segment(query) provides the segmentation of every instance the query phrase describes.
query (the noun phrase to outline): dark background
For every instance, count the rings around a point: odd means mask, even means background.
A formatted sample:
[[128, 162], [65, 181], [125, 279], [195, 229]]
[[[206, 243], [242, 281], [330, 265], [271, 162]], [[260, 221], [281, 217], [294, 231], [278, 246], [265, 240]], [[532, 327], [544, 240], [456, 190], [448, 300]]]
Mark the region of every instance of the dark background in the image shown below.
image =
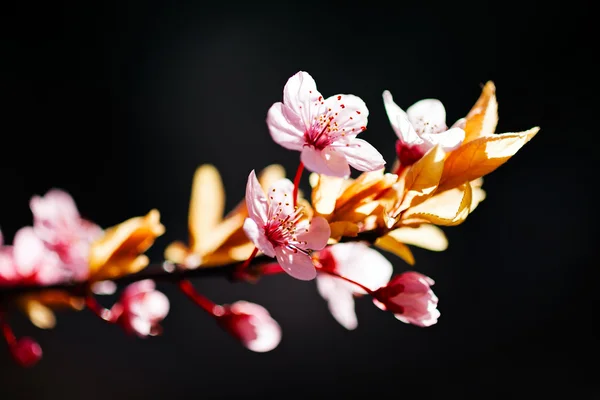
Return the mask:
[[[36, 368], [26, 370], [13, 365], [5, 346], [0, 346], [0, 399], [103, 399], [232, 398], [244, 396], [313, 397], [322, 394], [345, 396], [365, 393], [398, 397], [418, 392], [421, 399], [478, 394], [479, 398], [514, 397], [526, 390], [537, 394], [563, 389], [595, 399], [600, 393], [591, 367], [598, 359], [598, 329], [593, 327], [597, 311], [591, 257], [596, 242], [591, 231], [594, 155], [590, 154], [598, 135], [592, 86], [595, 49], [591, 45], [593, 11], [587, 3], [572, 1], [558, 7], [549, 2], [401, 2], [319, 3], [165, 2], [147, 2], [114, 4], [83, 2], [42, 6], [26, 2], [1, 12], [2, 61], [0, 65], [1, 165], [0, 224], [8, 242], [19, 227], [30, 224], [29, 198], [56, 186], [72, 193], [83, 215], [106, 227], [158, 207], [167, 230], [148, 254], [158, 262], [168, 242], [187, 238], [186, 219], [193, 170], [203, 162], [217, 165], [227, 188], [229, 209], [242, 199], [248, 171], [279, 162], [293, 175], [299, 156], [271, 142], [264, 119], [271, 104], [281, 100], [285, 80], [299, 70], [311, 72], [324, 96], [348, 92], [364, 98], [371, 112], [364, 138], [374, 144], [392, 165], [395, 137], [384, 111], [380, 93], [388, 88], [403, 109], [422, 98], [435, 97], [445, 102], [449, 125], [467, 113], [487, 79], [496, 82], [500, 117], [498, 132], [522, 131], [539, 124], [541, 132], [505, 165], [484, 180], [488, 197], [463, 225], [445, 229], [451, 245], [443, 254], [414, 249], [417, 270], [435, 278], [442, 316], [438, 324], [426, 329], [405, 325], [375, 308], [366, 298], [358, 302], [359, 329], [348, 333], [331, 318], [314, 285], [279, 276], [254, 285], [234, 284], [217, 279], [196, 282], [199, 289], [218, 303], [246, 299], [266, 306], [284, 329], [283, 341], [275, 351], [261, 355], [245, 350], [170, 286], [160, 286], [171, 298], [172, 311], [164, 322], [164, 336], [143, 340], [129, 337], [87, 313], [60, 313], [57, 328], [41, 332], [16, 313], [11, 320], [18, 335], [33, 335], [44, 348], [44, 358]], [[394, 258], [397, 272], [408, 266]]]

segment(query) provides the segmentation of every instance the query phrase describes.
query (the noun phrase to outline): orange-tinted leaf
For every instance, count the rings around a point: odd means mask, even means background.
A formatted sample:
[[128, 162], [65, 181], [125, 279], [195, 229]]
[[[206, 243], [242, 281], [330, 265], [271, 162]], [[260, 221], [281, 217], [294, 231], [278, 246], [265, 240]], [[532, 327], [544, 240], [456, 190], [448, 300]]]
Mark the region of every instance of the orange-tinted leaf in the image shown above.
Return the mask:
[[333, 212], [339, 195], [340, 195], [344, 182], [343, 178], [325, 176], [314, 173], [310, 175], [310, 180], [312, 188], [311, 201], [315, 210], [319, 215], [326, 216]]
[[205, 164], [196, 169], [193, 180], [188, 219], [188, 223], [190, 235], [190, 246], [194, 253], [202, 253], [205, 247], [210, 247], [213, 245], [214, 237], [212, 233], [215, 227], [222, 220], [225, 203], [225, 194], [223, 184], [219, 172], [213, 165]]
[[428, 224], [424, 224], [417, 227], [401, 227], [390, 232], [387, 234], [396, 240], [405, 244], [412, 245], [433, 251], [443, 251], [447, 249], [448, 245], [448, 241], [443, 231], [437, 226]]
[[392, 236], [388, 234], [377, 239], [374, 244], [377, 247], [381, 249], [392, 253], [396, 255], [402, 259], [410, 265], [415, 265], [415, 260], [410, 248], [400, 241], [399, 241]]
[[487, 136], [494, 133], [498, 122], [498, 105], [495, 94], [496, 90], [494, 83], [489, 80], [484, 87], [479, 98], [466, 117], [465, 136], [463, 144], [483, 136]]
[[339, 240], [342, 236], [349, 237], [354, 237], [358, 235], [359, 231], [359, 226], [354, 223], [346, 221], [340, 221], [338, 222], [334, 222], [330, 223], [331, 234], [330, 237], [334, 240]]
[[404, 188], [405, 194], [401, 205], [398, 212], [402, 211], [421, 202], [431, 195], [436, 189], [442, 175], [444, 164], [445, 153], [438, 144], [429, 151], [418, 161], [409, 168], [405, 176], [405, 181]]
[[158, 210], [151, 210], [146, 216], [132, 218], [118, 225], [106, 230], [104, 236], [92, 243], [89, 258], [90, 280], [95, 281], [111, 279], [137, 272], [146, 267], [149, 261], [147, 257], [142, 255], [154, 242], [156, 238], [164, 233], [165, 229], [160, 222], [160, 215]]
[[442, 191], [451, 189], [466, 182], [472, 181], [492, 172], [507, 161], [525, 144], [539, 131], [538, 126], [527, 131], [518, 133], [507, 133], [481, 137], [463, 145], [449, 154], [444, 164], [444, 168], [439, 186], [438, 191]]
[[470, 182], [466, 182], [458, 187], [435, 195], [417, 206], [409, 209], [402, 215], [401, 225], [416, 225], [426, 223], [445, 226], [452, 226], [457, 225], [463, 222], [469, 214], [472, 201], [472, 190]]

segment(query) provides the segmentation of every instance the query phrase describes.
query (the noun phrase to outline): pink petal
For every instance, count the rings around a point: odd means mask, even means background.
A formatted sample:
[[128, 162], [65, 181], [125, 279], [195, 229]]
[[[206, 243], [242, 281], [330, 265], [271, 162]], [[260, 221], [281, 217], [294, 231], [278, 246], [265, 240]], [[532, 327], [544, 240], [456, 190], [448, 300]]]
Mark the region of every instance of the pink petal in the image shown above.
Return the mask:
[[[412, 146], [417, 146], [421, 145], [425, 143], [420, 137], [415, 130], [413, 126], [407, 117], [398, 116], [398, 123], [399, 129], [398, 136], [402, 143]], [[430, 148], [428, 147], [422, 151], [426, 151]]]
[[30, 207], [35, 219], [51, 221], [52, 224], [56, 224], [67, 223], [71, 221], [75, 221], [80, 218], [80, 214], [72, 197], [64, 191], [57, 189], [52, 189], [46, 193], [43, 197], [35, 196], [30, 200]]
[[136, 316], [131, 316], [126, 324], [126, 329], [130, 329], [134, 331], [139, 337], [144, 337], [148, 336], [151, 332], [152, 328], [152, 324], [149, 320]]
[[244, 345], [250, 350], [256, 352], [267, 352], [272, 350], [278, 346], [281, 340], [281, 329], [278, 323], [274, 320], [266, 309], [260, 305], [244, 301], [239, 301], [231, 305], [230, 310], [236, 314], [245, 314], [250, 316], [250, 322], [255, 330], [253, 335], [240, 335], [240, 338], [247, 336]]
[[263, 226], [267, 223], [267, 215], [268, 201], [259, 182], [258, 181], [254, 170], [252, 170], [247, 181], [246, 192], [246, 203], [249, 217], [253, 219], [258, 225]]
[[460, 128], [453, 128], [443, 132], [430, 134], [426, 133], [421, 136], [423, 139], [431, 144], [431, 148], [437, 144], [440, 144], [443, 150], [447, 152], [454, 150], [459, 147], [462, 143], [465, 137], [465, 131]]
[[147, 293], [144, 297], [143, 303], [144, 311], [143, 315], [147, 317], [150, 321], [159, 321], [165, 318], [168, 314], [170, 308], [170, 304], [168, 299], [166, 295], [159, 291], [154, 290], [154, 291]]
[[347, 161], [351, 166], [360, 171], [375, 171], [384, 168], [386, 162], [381, 154], [369, 143], [361, 139], [352, 139], [347, 146], [338, 147], [338, 151], [344, 154]]
[[[352, 242], [350, 243], [342, 243], [336, 244], [328, 248], [335, 261], [336, 271], [342, 275], [362, 284], [370, 289], [375, 290], [386, 285], [389, 281], [393, 273], [393, 266], [381, 253], [365, 244], [360, 242]], [[346, 286], [350, 292], [360, 294], [366, 294], [364, 290], [355, 285], [338, 279], [340, 283]]]
[[283, 109], [287, 107], [281, 101], [272, 105], [268, 112], [267, 119], [267, 123], [272, 139], [278, 144], [285, 148], [292, 150], [301, 151], [302, 147], [305, 143], [304, 134], [304, 122], [298, 117], [292, 122], [287, 119]]
[[17, 271], [22, 277], [30, 277], [41, 266], [46, 250], [44, 243], [36, 236], [32, 227], [22, 227], [15, 235], [13, 252], [14, 250], [14, 260]]
[[0, 247], [4, 246], [4, 239], [1, 229], [0, 232]]
[[345, 132], [345, 137], [351, 137], [355, 136], [364, 130], [368, 122], [369, 111], [364, 101], [360, 98], [356, 96], [347, 94], [340, 94], [329, 97], [325, 101], [322, 110], [327, 111], [327, 114], [330, 119], [330, 124], [335, 124], [339, 130]]
[[243, 229], [245, 233], [248, 238], [261, 252], [270, 257], [275, 257], [275, 251], [273, 246], [266, 236], [263, 228], [258, 226], [255, 221], [247, 217], [244, 222]]
[[432, 125], [436, 125], [445, 131], [446, 127], [446, 113], [443, 105], [438, 99], [425, 99], [417, 102], [407, 109], [408, 120], [415, 126], [419, 120], [424, 120], [428, 122]]
[[272, 185], [268, 190], [267, 195], [269, 198], [269, 209], [268, 216], [272, 218], [279, 210], [281, 218], [290, 215], [294, 212], [293, 197], [294, 184], [288, 179], [280, 179], [272, 184]]
[[15, 283], [22, 278], [20, 276], [17, 272], [15, 262], [14, 264], [13, 250], [12, 246], [5, 246], [0, 248], [0, 285], [9, 285]]
[[317, 275], [316, 281], [318, 290], [321, 295], [328, 303], [328, 307], [335, 320], [347, 329], [352, 330], [357, 328], [358, 323], [355, 311], [353, 294], [346, 285], [340, 284], [344, 282], [339, 279], [322, 273]]
[[329, 148], [320, 151], [308, 146], [303, 148], [301, 155], [301, 160], [307, 169], [313, 172], [329, 176], [338, 177], [346, 177], [350, 176], [350, 168], [346, 159], [342, 153], [337, 152], [333, 149]]
[[279, 263], [283, 270], [293, 277], [300, 280], [313, 280], [316, 276], [316, 270], [313, 264], [312, 260], [309, 256], [298, 251], [295, 251], [286, 247], [277, 247], [275, 250], [276, 256]]
[[408, 116], [405, 111], [400, 108], [393, 100], [393, 97], [389, 91], [385, 90], [383, 93], [383, 97], [384, 105], [388, 118], [393, 129], [399, 138], [402, 138], [401, 133], [403, 130], [401, 125], [404, 121], [408, 121]]
[[300, 232], [297, 236], [299, 242], [307, 242], [302, 247], [306, 249], [317, 250], [321, 250], [326, 246], [331, 234], [331, 230], [328, 222], [323, 217], [317, 216], [312, 219], [308, 228], [308, 232], [300, 226], [299, 227]]
[[292, 112], [301, 117], [304, 124], [304, 130], [308, 129], [311, 123], [311, 117], [317, 114], [310, 111], [319, 107], [322, 99], [321, 94], [317, 91], [316, 84], [313, 78], [306, 72], [300, 71], [289, 78], [284, 88], [283, 95], [283, 102]]

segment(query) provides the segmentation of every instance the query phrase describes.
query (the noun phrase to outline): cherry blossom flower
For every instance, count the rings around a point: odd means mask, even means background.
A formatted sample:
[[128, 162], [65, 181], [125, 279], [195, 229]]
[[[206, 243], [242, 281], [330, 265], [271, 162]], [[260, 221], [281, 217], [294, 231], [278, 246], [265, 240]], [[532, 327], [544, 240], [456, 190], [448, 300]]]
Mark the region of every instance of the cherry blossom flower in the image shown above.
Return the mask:
[[159, 323], [167, 316], [170, 306], [168, 298], [161, 292], [155, 290], [155, 282], [152, 280], [142, 280], [129, 285], [123, 292], [120, 302], [116, 304], [111, 311], [120, 315], [118, 320], [126, 331], [131, 334], [135, 334], [140, 337], [153, 336], [159, 334], [161, 330]]
[[406, 112], [395, 103], [390, 92], [386, 90], [383, 94], [384, 105], [390, 122], [399, 139], [396, 146], [398, 158], [401, 164], [407, 166], [416, 162], [429, 150], [438, 144], [446, 152], [459, 148], [465, 137], [464, 129], [466, 121], [464, 118], [459, 120], [449, 129], [446, 125], [446, 113], [443, 105], [438, 99], [426, 99], [419, 101], [408, 108]]
[[274, 141], [285, 148], [301, 152], [301, 160], [308, 170], [330, 176], [346, 177], [350, 175], [349, 165], [361, 171], [372, 171], [382, 169], [385, 164], [383, 157], [374, 147], [364, 140], [355, 137], [366, 128], [369, 112], [363, 100], [354, 95], [340, 94], [324, 99], [317, 89], [314, 79], [306, 72], [300, 71], [288, 80], [283, 90], [283, 102], [276, 102], [268, 111], [267, 122], [270, 133]]
[[[331, 246], [319, 252], [318, 257], [323, 270], [333, 272], [359, 283], [372, 290], [385, 285], [391, 277], [393, 272], [393, 266], [381, 253], [360, 242], [352, 242], [350, 243], [342, 243]], [[317, 288], [321, 296], [327, 301], [330, 312], [339, 323], [347, 329], [352, 330], [358, 326], [355, 310], [354, 297], [367, 294], [363, 289], [353, 284], [321, 271], [316, 278]]]
[[42, 350], [39, 344], [33, 339], [29, 337], [23, 337], [15, 341], [10, 347], [10, 350], [13, 357], [18, 364], [24, 367], [31, 367], [38, 363], [42, 357]]
[[52, 250], [56, 252], [65, 266], [73, 275], [73, 280], [85, 280], [88, 275], [88, 260], [91, 242], [103, 235], [103, 231], [99, 226], [81, 217], [74, 201], [70, 195], [62, 190], [52, 189], [43, 197], [35, 196], [30, 200], [30, 207], [34, 217], [34, 231], [46, 244]]
[[68, 273], [63, 267], [57, 254], [53, 252], [46, 247], [41, 239], [37, 237], [32, 227], [22, 227], [15, 235], [12, 246], [8, 245], [4, 245], [0, 234], [0, 286], [9, 286], [17, 284], [32, 284], [47, 285], [57, 283], [68, 279]]
[[272, 350], [277, 347], [281, 340], [281, 329], [279, 325], [265, 308], [256, 304], [244, 301], [239, 301], [230, 305], [217, 306], [214, 314], [221, 326], [244, 345], [248, 349], [255, 352], [267, 352]]
[[435, 282], [430, 278], [417, 272], [410, 271], [401, 274], [393, 278], [387, 285], [376, 290], [373, 295], [375, 304], [380, 308], [394, 313], [396, 318], [403, 322], [423, 327], [427, 327], [436, 324], [441, 312], [437, 308], [438, 299], [430, 287]]
[[330, 228], [328, 223], [323, 217], [315, 217], [310, 221], [305, 217], [301, 207], [294, 207], [292, 197], [294, 186], [288, 179], [282, 179], [275, 182], [268, 191], [268, 199], [256, 177], [253, 169], [249, 176], [246, 189], [246, 200], [248, 215], [244, 223], [244, 231], [247, 236], [261, 252], [270, 257], [276, 257], [283, 270], [293, 277], [302, 280], [310, 280], [316, 278], [316, 272], [311, 256], [313, 250], [320, 250], [325, 247], [330, 235]]

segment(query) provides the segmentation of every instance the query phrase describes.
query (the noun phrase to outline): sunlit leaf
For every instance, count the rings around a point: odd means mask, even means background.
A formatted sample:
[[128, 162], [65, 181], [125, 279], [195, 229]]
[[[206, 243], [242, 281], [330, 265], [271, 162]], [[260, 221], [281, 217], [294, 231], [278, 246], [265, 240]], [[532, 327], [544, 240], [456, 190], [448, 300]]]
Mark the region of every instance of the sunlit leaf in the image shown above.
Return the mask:
[[470, 182], [466, 182], [458, 187], [435, 195], [415, 207], [409, 209], [404, 213], [400, 222], [401, 225], [416, 225], [426, 223], [445, 226], [452, 226], [457, 225], [463, 222], [469, 214], [472, 201], [472, 190]]
[[331, 234], [330, 237], [335, 240], [339, 240], [342, 237], [354, 237], [358, 235], [359, 230], [359, 226], [354, 223], [346, 221], [341, 221], [335, 222], [330, 223]]
[[479, 98], [466, 117], [465, 136], [463, 144], [483, 136], [487, 136], [494, 133], [498, 122], [498, 105], [495, 94], [496, 90], [494, 83], [489, 80], [485, 85]]
[[434, 225], [424, 224], [417, 227], [402, 227], [389, 232], [388, 235], [400, 242], [433, 251], [443, 251], [447, 249], [448, 245], [448, 241], [442, 229]]
[[492, 172], [507, 161], [525, 144], [539, 131], [538, 126], [527, 131], [518, 133], [507, 133], [481, 137], [463, 145], [449, 154], [444, 164], [444, 169], [440, 181], [438, 192], [451, 189], [466, 182], [472, 181]]
[[215, 227], [222, 220], [225, 203], [225, 194], [222, 181], [219, 172], [213, 165], [206, 164], [199, 167], [195, 172], [192, 185], [192, 191], [189, 208], [188, 223], [190, 235], [190, 246], [194, 252], [202, 253], [205, 247], [211, 247], [214, 240], [212, 233]]
[[311, 197], [312, 205], [317, 213], [324, 216], [331, 214], [335, 207], [337, 199], [341, 192], [344, 182], [343, 178], [320, 175], [313, 173], [310, 179], [312, 186], [312, 193]]
[[377, 247], [381, 249], [392, 253], [396, 255], [402, 259], [410, 265], [414, 265], [415, 261], [414, 257], [409, 247], [389, 234], [387, 234], [377, 239], [374, 244]]

